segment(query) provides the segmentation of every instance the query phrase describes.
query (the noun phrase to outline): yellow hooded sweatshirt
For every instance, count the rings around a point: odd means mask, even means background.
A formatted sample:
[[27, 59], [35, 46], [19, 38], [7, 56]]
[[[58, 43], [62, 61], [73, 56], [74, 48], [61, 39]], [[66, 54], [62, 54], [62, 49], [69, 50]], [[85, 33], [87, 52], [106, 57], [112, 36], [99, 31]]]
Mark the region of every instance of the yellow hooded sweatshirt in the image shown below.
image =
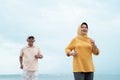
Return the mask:
[[92, 57], [92, 53], [96, 55], [100, 54], [99, 53], [99, 51], [98, 49], [96, 53], [96, 51], [92, 45], [89, 37], [86, 35], [82, 36], [84, 35], [81, 35], [81, 27], [79, 27], [78, 30], [78, 36], [74, 38], [71, 42], [67, 47], [65, 50], [67, 55], [68, 56], [69, 56], [68, 53], [73, 50], [77, 52], [78, 54], [75, 56], [73, 56], [73, 72], [94, 72], [95, 71], [93, 62]]

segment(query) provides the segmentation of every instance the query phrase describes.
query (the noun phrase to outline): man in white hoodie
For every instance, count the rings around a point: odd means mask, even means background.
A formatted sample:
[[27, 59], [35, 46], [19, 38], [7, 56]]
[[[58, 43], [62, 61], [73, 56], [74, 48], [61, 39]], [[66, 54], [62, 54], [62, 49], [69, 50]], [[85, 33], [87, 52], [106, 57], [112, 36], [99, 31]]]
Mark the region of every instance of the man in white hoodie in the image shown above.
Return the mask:
[[35, 46], [34, 45], [35, 40], [34, 36], [29, 36], [27, 39], [28, 45], [25, 47], [21, 49], [20, 57], [19, 61], [20, 59], [20, 68], [23, 69], [24, 75], [24, 80], [37, 80], [37, 76], [38, 66], [38, 59], [42, 59], [43, 57], [43, 55], [41, 53], [39, 48]]

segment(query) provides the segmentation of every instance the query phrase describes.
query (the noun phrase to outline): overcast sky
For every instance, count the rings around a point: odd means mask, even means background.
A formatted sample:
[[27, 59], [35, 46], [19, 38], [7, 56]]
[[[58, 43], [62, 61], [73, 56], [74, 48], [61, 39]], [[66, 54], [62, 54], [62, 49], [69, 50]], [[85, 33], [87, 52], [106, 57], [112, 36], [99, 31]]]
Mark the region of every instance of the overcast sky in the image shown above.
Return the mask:
[[88, 32], [89, 37], [93, 38], [98, 46], [100, 50], [100, 55], [98, 56], [93, 56], [96, 70], [96, 73], [101, 74], [120, 74], [120, 61], [119, 63], [120, 57], [120, 48], [119, 50], [120, 42], [120, 36], [119, 38], [120, 32], [120, 10], [119, 12], [120, 4], [119, 6], [120, 2], [119, 0], [0, 0], [0, 74], [12, 74], [21, 73], [21, 70], [19, 68], [19, 59], [20, 49], [26, 45], [27, 45], [26, 38], [31, 35], [35, 36], [36, 40], [35, 45], [39, 46], [44, 56], [44, 59], [40, 60], [39, 61], [39, 73], [43, 74], [60, 73], [72, 73], [72, 57], [68, 58], [69, 57], [66, 57], [64, 49], [69, 43], [76, 35], [78, 26], [83, 22], [87, 22], [89, 26], [89, 34]]

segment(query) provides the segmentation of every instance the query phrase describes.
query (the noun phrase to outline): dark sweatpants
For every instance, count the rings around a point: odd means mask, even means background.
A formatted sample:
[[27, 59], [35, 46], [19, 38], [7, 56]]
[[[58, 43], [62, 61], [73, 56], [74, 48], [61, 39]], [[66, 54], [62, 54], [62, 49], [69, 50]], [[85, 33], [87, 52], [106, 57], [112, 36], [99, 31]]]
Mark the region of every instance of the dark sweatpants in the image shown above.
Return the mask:
[[93, 80], [94, 74], [94, 72], [74, 72], [74, 80]]

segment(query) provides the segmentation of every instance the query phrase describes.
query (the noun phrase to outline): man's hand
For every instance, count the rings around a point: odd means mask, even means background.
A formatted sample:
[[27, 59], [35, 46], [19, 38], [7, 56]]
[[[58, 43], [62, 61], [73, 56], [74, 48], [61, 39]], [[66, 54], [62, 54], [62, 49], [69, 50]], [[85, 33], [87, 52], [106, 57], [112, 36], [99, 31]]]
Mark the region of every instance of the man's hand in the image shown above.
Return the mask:
[[35, 58], [38, 59], [38, 58], [42, 59], [44, 57], [41, 55], [35, 55]]
[[23, 69], [23, 65], [21, 63], [20, 68]]

